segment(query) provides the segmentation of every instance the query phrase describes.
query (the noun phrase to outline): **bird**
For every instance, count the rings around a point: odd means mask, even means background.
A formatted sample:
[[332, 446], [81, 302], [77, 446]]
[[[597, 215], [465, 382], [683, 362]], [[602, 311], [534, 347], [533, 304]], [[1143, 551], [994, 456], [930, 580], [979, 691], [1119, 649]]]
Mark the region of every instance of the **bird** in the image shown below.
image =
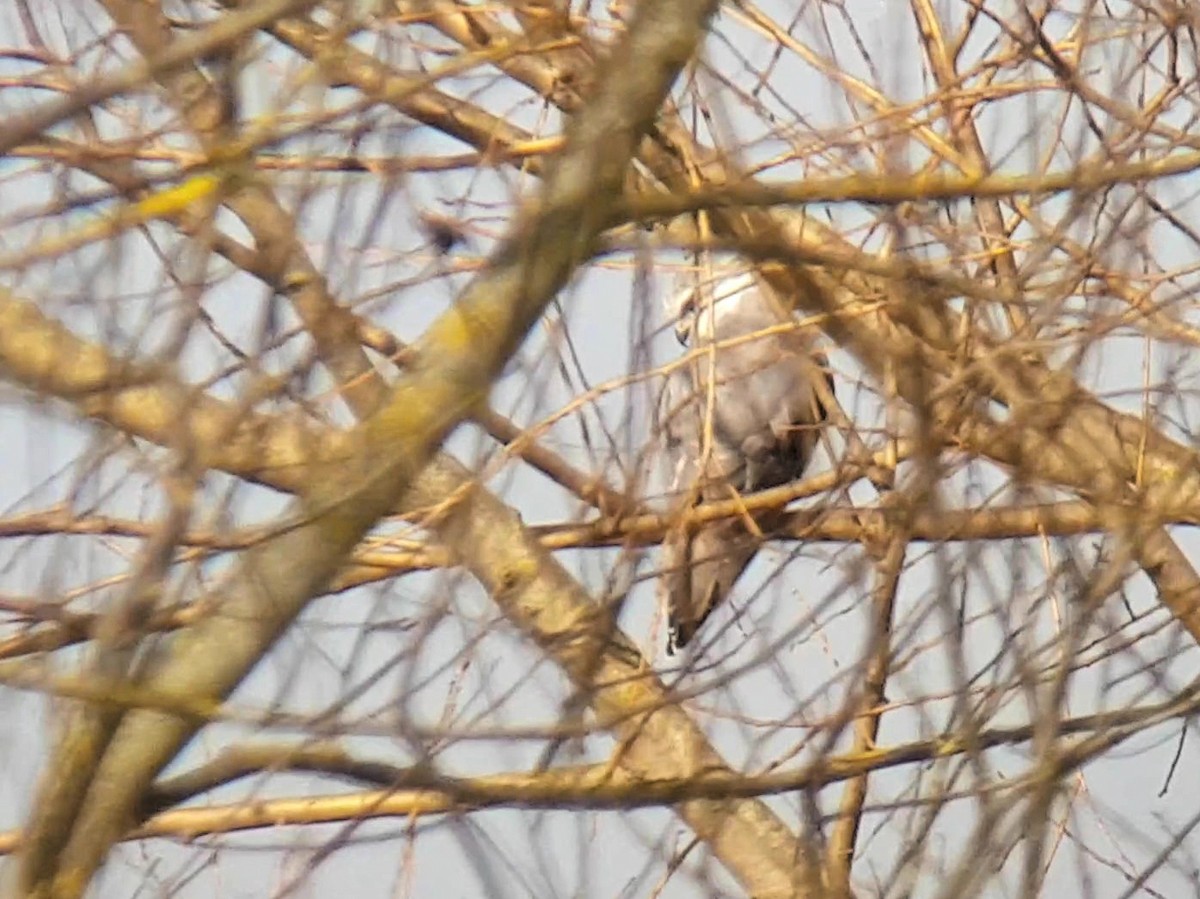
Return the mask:
[[[801, 477], [816, 448], [820, 427], [830, 415], [814, 383], [823, 376], [832, 398], [835, 385], [824, 352], [815, 346], [815, 331], [781, 326], [794, 321], [753, 271], [721, 274], [667, 296], [666, 304], [678, 341], [689, 353], [668, 374], [658, 408], [659, 424], [673, 470], [672, 495], [693, 503], [723, 500], [785, 484]], [[712, 612], [722, 604], [768, 534], [782, 524], [785, 514], [781, 509], [713, 521], [691, 528], [672, 528], [664, 540], [660, 594], [668, 613], [667, 654], [674, 656], [688, 645]]]

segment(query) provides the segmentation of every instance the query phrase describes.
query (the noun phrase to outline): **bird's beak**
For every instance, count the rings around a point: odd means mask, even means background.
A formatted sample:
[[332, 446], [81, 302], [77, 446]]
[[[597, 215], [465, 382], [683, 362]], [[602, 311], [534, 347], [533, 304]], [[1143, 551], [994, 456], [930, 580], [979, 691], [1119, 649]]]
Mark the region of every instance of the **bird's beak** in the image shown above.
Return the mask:
[[677, 341], [684, 347], [688, 346], [691, 330], [690, 323], [680, 320], [675, 323], [674, 327], [674, 331]]

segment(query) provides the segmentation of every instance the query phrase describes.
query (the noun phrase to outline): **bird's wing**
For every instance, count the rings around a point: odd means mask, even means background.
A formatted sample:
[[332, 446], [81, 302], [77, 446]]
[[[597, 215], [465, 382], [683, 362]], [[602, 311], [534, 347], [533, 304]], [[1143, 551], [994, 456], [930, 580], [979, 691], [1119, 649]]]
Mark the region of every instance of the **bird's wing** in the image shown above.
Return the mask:
[[[682, 517], [713, 485], [701, 479], [704, 446], [702, 410], [706, 407], [705, 398], [698, 393], [694, 376], [695, 365], [685, 363], [672, 371], [668, 376], [660, 398], [658, 428], [665, 442], [666, 458], [671, 470], [669, 502], [673, 513]], [[659, 585], [661, 604], [667, 608], [668, 622], [667, 650], [670, 655], [686, 644], [713, 603], [703, 585], [703, 572], [697, 572], [693, 565], [695, 534], [682, 525], [673, 524], [665, 535], [662, 547], [662, 573]], [[719, 448], [711, 447], [710, 454]]]
[[[818, 424], [827, 416], [812, 385], [823, 359], [814, 355], [809, 336], [787, 332], [717, 350], [715, 368], [702, 352], [694, 364], [676, 368], [664, 391], [664, 406], [674, 412], [662, 420], [673, 471], [672, 496], [677, 510], [686, 497], [715, 500], [784, 483], [800, 477], [816, 446]], [[780, 525], [785, 514], [778, 510], [754, 515], [753, 527], [743, 518], [720, 520], [691, 531], [681, 527], [672, 529], [664, 541], [661, 589], [668, 614], [668, 654], [685, 647], [712, 611], [722, 603], [762, 543], [755, 531], [770, 532]], [[700, 459], [706, 422], [711, 428], [711, 447], [708, 459]], [[712, 418], [709, 422], [708, 381], [713, 381]]]
[[665, 457], [670, 467], [672, 501], [679, 503], [691, 492], [706, 500], [728, 498], [728, 484], [740, 485], [743, 462], [739, 439], [730, 439], [721, 406], [732, 400], [720, 387], [715, 388], [710, 398], [707, 383], [701, 374], [699, 359], [674, 369], [668, 377], [661, 397], [658, 425], [666, 447]]
[[[721, 603], [756, 552], [760, 542], [741, 519], [724, 519], [693, 529], [672, 526], [663, 542], [661, 596], [668, 613], [668, 654], [673, 654], [686, 646], [712, 611]], [[672, 508], [683, 514], [698, 500], [729, 499], [732, 495], [730, 477], [740, 477], [743, 464], [738, 449], [727, 444], [719, 430], [714, 428], [706, 458], [702, 459], [707, 396], [697, 386], [690, 367], [677, 368], [664, 390], [662, 428], [673, 467]]]
[[801, 476], [816, 446], [819, 425], [827, 416], [813, 385], [814, 379], [821, 376], [809, 335], [787, 330], [717, 349], [714, 376], [716, 387], [713, 424], [725, 444], [736, 449], [740, 476], [733, 480], [740, 491], [751, 492], [785, 483]]

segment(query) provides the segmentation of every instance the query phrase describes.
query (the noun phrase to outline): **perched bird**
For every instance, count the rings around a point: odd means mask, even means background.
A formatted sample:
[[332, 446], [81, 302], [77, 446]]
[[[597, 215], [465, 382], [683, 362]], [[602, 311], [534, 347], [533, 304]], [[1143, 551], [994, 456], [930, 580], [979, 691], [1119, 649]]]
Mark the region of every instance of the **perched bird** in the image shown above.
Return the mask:
[[[815, 449], [820, 425], [828, 415], [812, 383], [823, 374], [832, 394], [833, 384], [823, 353], [814, 348], [812, 331], [778, 327], [792, 320], [752, 273], [721, 277], [668, 297], [668, 314], [673, 317], [676, 337], [691, 353], [689, 359], [670, 373], [659, 405], [659, 420], [674, 467], [673, 496], [698, 502], [724, 500], [787, 483], [801, 476]], [[754, 513], [752, 528], [744, 515], [712, 522], [692, 530], [676, 529], [665, 539], [661, 588], [668, 611], [668, 655], [686, 647], [705, 620], [725, 598], [760, 546], [762, 537], [780, 525], [784, 511]]]

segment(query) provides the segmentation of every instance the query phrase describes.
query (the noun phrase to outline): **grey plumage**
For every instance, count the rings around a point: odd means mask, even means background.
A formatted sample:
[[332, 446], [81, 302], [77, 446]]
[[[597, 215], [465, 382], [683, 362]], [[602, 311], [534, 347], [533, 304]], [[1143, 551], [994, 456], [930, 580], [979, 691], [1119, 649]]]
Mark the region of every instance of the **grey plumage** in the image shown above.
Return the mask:
[[[813, 332], [779, 327], [791, 319], [753, 274], [743, 274], [692, 287], [670, 298], [677, 336], [692, 356], [668, 376], [658, 415], [674, 465], [673, 500], [718, 501], [784, 484], [801, 476], [817, 444], [819, 424], [828, 416], [812, 384], [825, 362], [823, 354], [812, 347]], [[662, 587], [668, 611], [668, 654], [683, 648], [729, 592], [762, 543], [743, 516], [703, 525], [691, 533], [675, 528], [664, 541]], [[754, 523], [764, 535], [780, 526], [783, 511], [756, 513]], [[706, 431], [711, 433], [711, 443], [705, 447]], [[833, 383], [826, 370], [825, 377], [832, 392]]]

